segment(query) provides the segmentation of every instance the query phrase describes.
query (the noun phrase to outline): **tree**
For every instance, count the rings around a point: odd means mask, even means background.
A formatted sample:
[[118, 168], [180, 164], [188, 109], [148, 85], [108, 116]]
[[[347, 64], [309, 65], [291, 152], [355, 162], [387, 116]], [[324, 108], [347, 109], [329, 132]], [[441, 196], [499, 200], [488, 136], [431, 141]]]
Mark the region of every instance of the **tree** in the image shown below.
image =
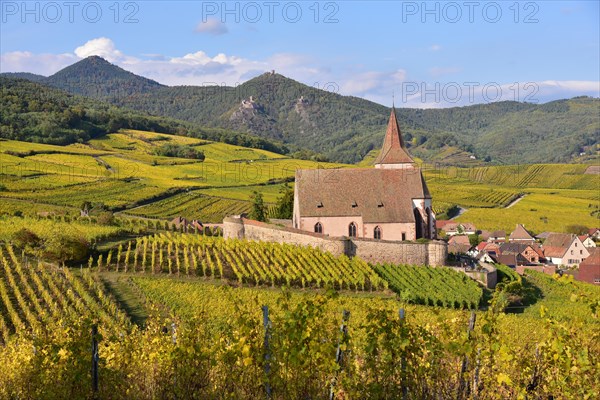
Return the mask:
[[480, 235], [476, 234], [472, 234], [468, 236], [469, 238], [470, 245], [474, 247], [475, 246], [482, 242], [482, 238]]
[[266, 222], [266, 208], [263, 197], [262, 193], [255, 191], [251, 197], [253, 202], [252, 209], [250, 214], [250, 218], [259, 221]]
[[275, 210], [275, 217], [281, 219], [291, 219], [293, 212], [294, 194], [294, 190], [286, 184], [280, 191], [281, 196], [277, 200]]
[[572, 224], [574, 225], [568, 225], [566, 228], [566, 232], [578, 235], [582, 235], [587, 234], [588, 230], [588, 228], [582, 225], [576, 224]]
[[26, 229], [27, 228], [22, 228], [13, 234], [12, 239], [13, 243], [18, 247], [25, 250], [28, 246], [31, 250], [37, 248], [41, 243], [40, 237], [30, 230]]
[[99, 213], [97, 217], [97, 223], [103, 225], [114, 225], [115, 220], [114, 219], [114, 215], [112, 212], [108, 211], [104, 211], [100, 213]]
[[90, 246], [89, 243], [83, 234], [79, 235], [66, 234], [60, 231], [56, 231], [44, 241], [43, 248], [43, 257], [52, 261], [56, 261], [62, 263], [68, 260], [79, 261], [87, 259]]

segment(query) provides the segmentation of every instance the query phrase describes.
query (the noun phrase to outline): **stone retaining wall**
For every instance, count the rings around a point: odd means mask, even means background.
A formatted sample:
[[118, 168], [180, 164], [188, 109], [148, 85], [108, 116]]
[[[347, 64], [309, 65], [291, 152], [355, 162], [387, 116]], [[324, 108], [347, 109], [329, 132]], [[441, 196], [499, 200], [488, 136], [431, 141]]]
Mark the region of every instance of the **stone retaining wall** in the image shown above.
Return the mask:
[[447, 244], [442, 241], [433, 241], [425, 243], [416, 243], [340, 237], [331, 237], [295, 229], [241, 218], [227, 217], [223, 223], [223, 238], [233, 238], [282, 243], [290, 243], [305, 246], [309, 246], [328, 251], [335, 255], [345, 254], [349, 256], [357, 256], [369, 262], [378, 263], [386, 262], [400, 264], [429, 265], [444, 265], [447, 255]]

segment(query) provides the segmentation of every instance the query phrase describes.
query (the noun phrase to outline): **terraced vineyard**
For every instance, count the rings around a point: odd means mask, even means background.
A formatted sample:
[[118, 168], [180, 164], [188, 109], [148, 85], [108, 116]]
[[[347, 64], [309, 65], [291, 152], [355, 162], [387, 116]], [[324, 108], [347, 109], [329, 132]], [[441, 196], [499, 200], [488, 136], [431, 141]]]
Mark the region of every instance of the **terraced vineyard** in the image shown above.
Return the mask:
[[172, 218], [180, 216], [190, 219], [197, 219], [203, 222], [214, 223], [221, 223], [225, 215], [237, 215], [250, 212], [252, 206], [249, 201], [245, 201], [200, 195], [192, 192], [185, 192], [144, 206], [129, 210], [125, 213], [132, 215], [150, 218]]
[[[105, 259], [101, 257], [94, 261], [99, 270], [111, 270], [129, 272], [135, 271], [221, 278], [236, 281], [240, 284], [277, 286], [282, 285], [301, 287], [329, 287], [341, 290], [385, 290], [388, 284], [373, 270], [369, 264], [357, 258], [350, 259], [345, 256], [336, 257], [330, 254], [313, 248], [286, 244], [234, 240], [185, 234], [175, 234], [169, 232], [139, 238], [134, 245], [130, 242], [127, 248], [120, 247], [116, 253], [110, 252]], [[95, 263], [90, 260], [90, 267]]]
[[73, 186], [50, 189], [10, 192], [3, 192], [2, 196], [11, 198], [58, 205], [78, 207], [85, 201], [101, 202], [110, 207], [123, 207], [134, 203], [141, 200], [151, 198], [164, 192], [165, 190], [155, 187], [145, 185], [138, 181], [126, 179], [107, 179]]
[[51, 238], [59, 234], [75, 238], [84, 238], [89, 241], [96, 240], [102, 240], [125, 232], [127, 228], [115, 226], [107, 226], [85, 223], [82, 221], [71, 221], [44, 219], [39, 219], [31, 217], [0, 217], [0, 241], [9, 241], [13, 239], [14, 233], [23, 229], [27, 229], [42, 239], [46, 239]]
[[385, 279], [389, 282], [389, 286], [398, 293], [401, 299], [418, 304], [463, 308], [477, 308], [482, 298], [483, 291], [476, 283], [465, 275], [450, 268], [402, 265], [380, 264], [374, 266], [375, 270]]
[[84, 314], [97, 318], [105, 328], [110, 329], [119, 326], [130, 326], [127, 316], [119, 310], [112, 298], [104, 293], [103, 285], [98, 278], [87, 271], [78, 277], [67, 268], [58, 268], [50, 264], [35, 264], [23, 263], [16, 254], [12, 246], [0, 246], [0, 336], [5, 344], [10, 335], [16, 333], [31, 333], [40, 334], [57, 328], [56, 324], [63, 324]]
[[588, 190], [597, 189], [597, 182], [593, 175], [585, 174], [588, 165], [558, 164], [535, 164], [531, 165], [496, 166], [492, 167], [478, 167], [459, 171], [460, 176], [475, 182], [492, 184], [502, 186], [523, 188], [527, 187], [534, 188], [545, 188], [586, 189]]
[[[296, 169], [352, 167], [345, 165], [291, 159], [279, 154], [193, 138], [131, 130], [124, 130], [83, 144], [56, 146], [5, 140], [0, 151], [0, 198], [9, 200], [11, 205], [0, 205], [0, 212], [29, 214], [31, 209], [73, 214], [84, 201], [102, 202], [111, 208], [128, 209], [132, 215], [166, 219], [181, 216], [200, 219], [204, 222], [221, 222], [223, 217], [249, 211], [252, 191], [259, 190], [267, 203], [275, 203], [283, 181], [290, 180]], [[481, 230], [513, 229], [516, 223], [524, 223], [532, 231], [564, 231], [573, 221], [588, 226], [598, 226], [600, 207], [596, 174], [584, 174], [590, 165], [560, 164], [538, 164], [463, 168], [447, 167], [424, 168], [424, 174], [433, 198], [433, 207], [440, 216], [455, 205], [469, 210], [457, 220], [474, 223]], [[203, 152], [206, 157], [203, 161], [155, 155], [155, 149], [165, 143], [190, 146]], [[197, 197], [191, 200], [181, 193], [169, 199], [154, 201], [186, 188]], [[526, 193], [525, 198], [509, 210], [503, 209], [521, 193]], [[140, 204], [148, 204], [144, 207], [134, 208]]]

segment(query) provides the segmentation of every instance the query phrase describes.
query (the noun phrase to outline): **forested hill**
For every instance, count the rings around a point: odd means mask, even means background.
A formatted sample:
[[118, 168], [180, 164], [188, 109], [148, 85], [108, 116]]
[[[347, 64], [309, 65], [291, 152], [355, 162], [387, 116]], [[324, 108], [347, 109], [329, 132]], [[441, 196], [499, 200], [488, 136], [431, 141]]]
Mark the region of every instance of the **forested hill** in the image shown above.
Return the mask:
[[100, 101], [81, 96], [73, 95], [60, 90], [26, 80], [0, 76], [0, 138], [59, 145], [63, 145], [80, 142], [125, 128], [188, 136], [283, 153], [288, 151], [286, 147], [278, 143], [244, 133], [215, 128], [204, 128], [192, 123], [165, 117], [150, 116], [141, 112], [128, 110]]
[[110, 63], [102, 58], [97, 56], [91, 56], [83, 60], [61, 70], [46, 79], [44, 82], [57, 88], [65, 90], [71, 93], [78, 94], [95, 98], [106, 98], [111, 99], [138, 93], [145, 93], [162, 86], [157, 82], [134, 74]]
[[[265, 138], [284, 142], [294, 148], [305, 148], [325, 154], [331, 161], [358, 162], [372, 150], [380, 148], [390, 108], [360, 98], [345, 96], [308, 86], [275, 73], [265, 73], [237, 87], [208, 87], [188, 86], [168, 87], [127, 72], [97, 57], [90, 57], [60, 71], [43, 82], [73, 92], [110, 101], [114, 104], [143, 112], [185, 120], [207, 126], [247, 132]], [[543, 104], [503, 102], [452, 108], [427, 110], [404, 108], [397, 109], [401, 127], [413, 154], [426, 160], [459, 163], [474, 156], [478, 159], [499, 163], [570, 162], [582, 152], [595, 155], [600, 133], [600, 99], [582, 97]], [[89, 78], [90, 71], [94, 71], [94, 79]]]

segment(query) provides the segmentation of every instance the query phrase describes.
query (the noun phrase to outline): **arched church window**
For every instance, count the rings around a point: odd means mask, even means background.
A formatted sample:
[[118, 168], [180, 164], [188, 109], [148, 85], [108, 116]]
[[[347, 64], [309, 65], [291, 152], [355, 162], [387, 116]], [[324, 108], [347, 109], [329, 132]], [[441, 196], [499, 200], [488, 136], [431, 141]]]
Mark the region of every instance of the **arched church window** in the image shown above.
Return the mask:
[[382, 231], [380, 227], [378, 226], [377, 225], [374, 229], [374, 236], [373, 234], [374, 239], [376, 239], [380, 240], [382, 237]]
[[323, 227], [321, 223], [319, 222], [317, 222], [314, 227], [314, 232], [317, 233], [323, 233]]
[[357, 227], [355, 223], [353, 221], [349, 226], [349, 232], [348, 236], [351, 237], [356, 237], [357, 235]]

